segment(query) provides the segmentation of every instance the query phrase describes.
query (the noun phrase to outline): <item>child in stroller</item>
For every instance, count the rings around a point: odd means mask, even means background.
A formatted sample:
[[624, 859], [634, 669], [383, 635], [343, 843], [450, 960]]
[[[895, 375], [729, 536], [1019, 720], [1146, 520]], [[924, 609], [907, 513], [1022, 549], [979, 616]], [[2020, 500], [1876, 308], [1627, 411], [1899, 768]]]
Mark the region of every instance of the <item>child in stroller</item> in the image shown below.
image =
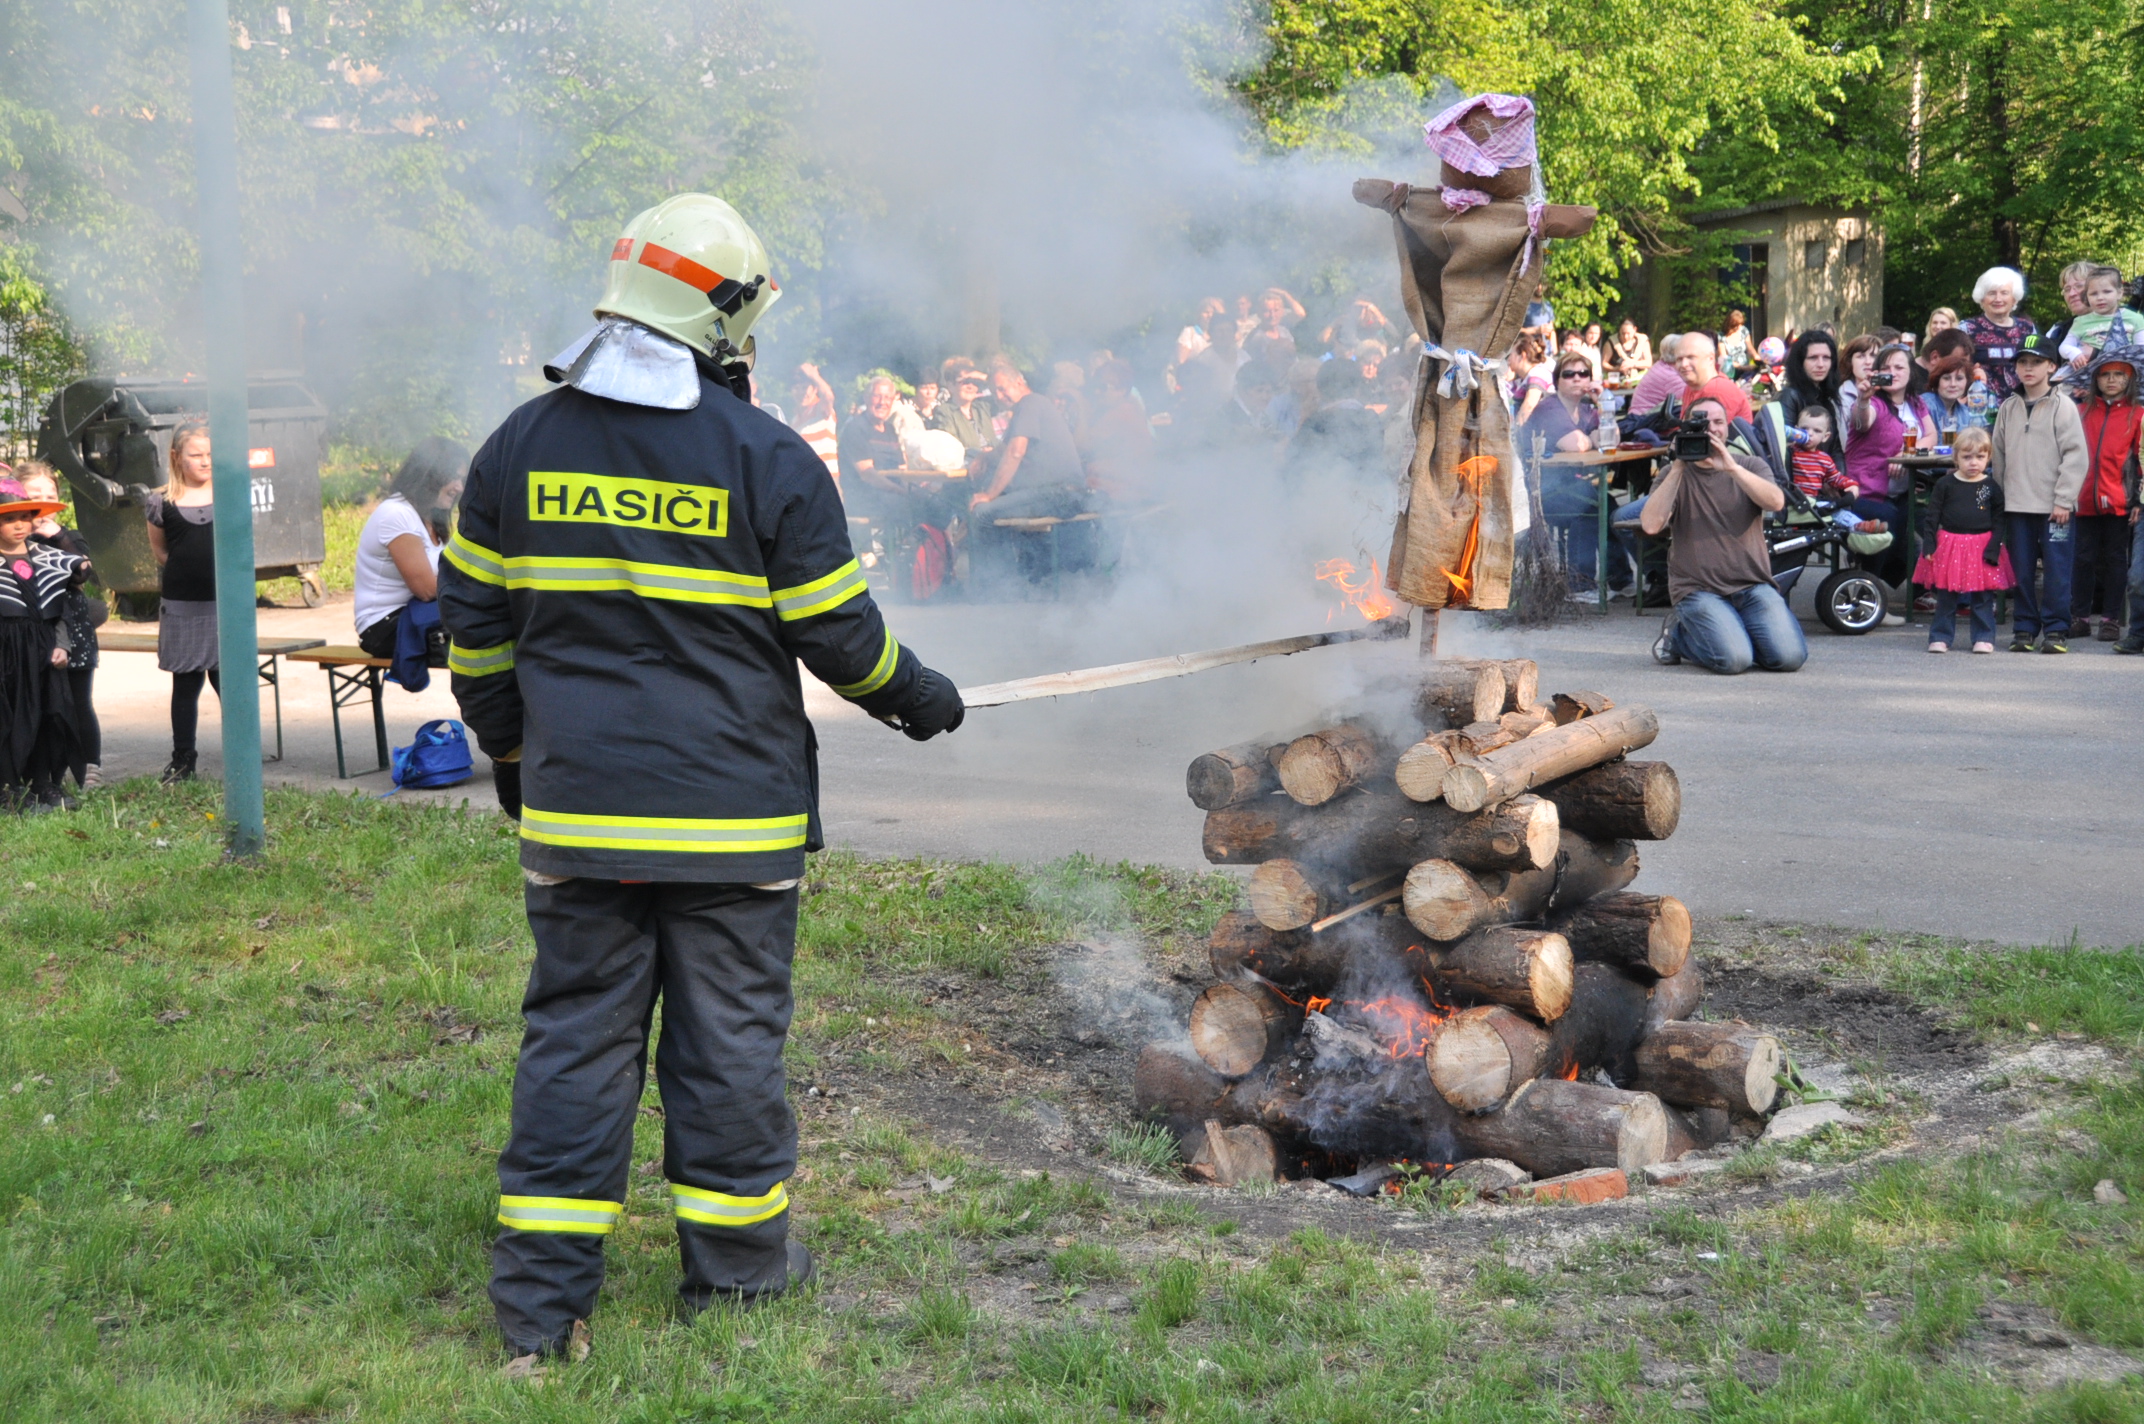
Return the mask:
[[1812, 406], [1799, 414], [1790, 459], [1792, 476], [1785, 509], [1767, 520], [1765, 530], [1775, 585], [1789, 598], [1803, 570], [1814, 559], [1828, 563], [1830, 571], [1816, 592], [1818, 617], [1837, 634], [1860, 635], [1883, 622], [1888, 589], [1875, 575], [1848, 558], [1875, 555], [1889, 548], [1894, 537], [1883, 521], [1862, 519], [1849, 508], [1858, 493], [1823, 448], [1830, 438], [1830, 411]]

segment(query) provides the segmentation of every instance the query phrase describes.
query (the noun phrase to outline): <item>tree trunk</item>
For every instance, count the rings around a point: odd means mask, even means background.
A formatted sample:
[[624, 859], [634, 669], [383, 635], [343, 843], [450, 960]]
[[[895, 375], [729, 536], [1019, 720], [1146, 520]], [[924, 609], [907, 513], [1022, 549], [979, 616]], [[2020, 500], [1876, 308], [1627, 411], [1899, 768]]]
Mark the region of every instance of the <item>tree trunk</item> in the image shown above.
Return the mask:
[[1135, 1107], [1140, 1117], [1164, 1120], [1181, 1138], [1214, 1113], [1230, 1092], [1230, 1083], [1186, 1048], [1152, 1042], [1142, 1050], [1134, 1071]]
[[1375, 736], [1360, 726], [1348, 724], [1308, 733], [1290, 742], [1278, 761], [1278, 774], [1281, 786], [1294, 801], [1306, 806], [1322, 806], [1350, 787], [1367, 783], [1386, 760], [1386, 753]]
[[1398, 759], [1395, 772], [1395, 782], [1406, 797], [1415, 802], [1427, 803], [1441, 800], [1444, 776], [1454, 764], [1458, 755], [1448, 739], [1451, 734], [1432, 734], [1406, 750]]
[[1587, 901], [1557, 915], [1552, 927], [1569, 939], [1575, 959], [1613, 964], [1645, 975], [1648, 980], [1668, 977], [1680, 972], [1688, 960], [1693, 933], [1691, 919], [1684, 904], [1672, 896], [1651, 896], [1622, 891]]
[[1678, 825], [1681, 800], [1679, 782], [1671, 766], [1663, 762], [1615, 761], [1541, 786], [1537, 793], [1557, 804], [1564, 824], [1593, 837], [1664, 841]]
[[1475, 869], [1506, 869], [1548, 864], [1556, 854], [1559, 827], [1553, 807], [1535, 797], [1521, 797], [1490, 811], [1462, 814], [1441, 805], [1423, 805], [1385, 793], [1348, 795], [1327, 806], [1305, 807], [1275, 796], [1208, 813], [1202, 837], [1206, 857], [1216, 864], [1256, 864], [1275, 859], [1288, 859], [1361, 878], [1400, 871], [1426, 858], [1444, 858]]
[[1505, 709], [1507, 690], [1502, 667], [1496, 663], [1439, 661], [1426, 665], [1417, 695], [1417, 706], [1427, 721], [1431, 713], [1441, 714], [1452, 727], [1493, 720]]
[[1189, 1175], [1218, 1186], [1232, 1187], [1246, 1181], [1273, 1181], [1278, 1171], [1278, 1151], [1272, 1134], [1255, 1125], [1224, 1126], [1219, 1120], [1207, 1120], [1185, 1144]]
[[1559, 1019], [1571, 1005], [1573, 969], [1568, 942], [1555, 933], [1504, 927], [1478, 930], [1453, 945], [1429, 952], [1430, 979], [1441, 1000], [1474, 1003], [1501, 1003], [1545, 1023]]
[[1300, 862], [1284, 858], [1263, 861], [1251, 875], [1246, 892], [1250, 910], [1262, 926], [1277, 931], [1299, 930], [1344, 906], [1344, 887]]
[[1250, 742], [1203, 754], [1190, 763], [1186, 777], [1188, 795], [1201, 810], [1211, 811], [1268, 795], [1281, 789], [1275, 757], [1281, 748], [1261, 742]]
[[1664, 1024], [1688, 1019], [1699, 1008], [1703, 995], [1702, 973], [1693, 959], [1674, 975], [1662, 979], [1651, 987], [1648, 1004], [1646, 1032], [1648, 1036], [1658, 1032]]
[[1452, 862], [1434, 858], [1416, 865], [1407, 876], [1402, 904], [1410, 921], [1429, 938], [1448, 943], [1484, 926], [1531, 921], [1551, 911], [1624, 888], [1639, 873], [1639, 858], [1632, 842], [1595, 843], [1567, 831], [1560, 833], [1557, 863], [1551, 868], [1474, 875]]
[[1654, 1095], [1550, 1078], [1539, 1078], [1519, 1088], [1503, 1107], [1484, 1115], [1459, 1119], [1458, 1132], [1472, 1155], [1505, 1158], [1544, 1178], [1595, 1167], [1615, 1167], [1631, 1173], [1663, 1158], [1668, 1133], [1661, 1103]]
[[1633, 1054], [1645, 1032], [1648, 997], [1646, 988], [1606, 963], [1575, 964], [1569, 1008], [1551, 1027], [1554, 1058], [1549, 1074], [1561, 1077], [1598, 1067], [1617, 1083], [1630, 1083], [1634, 1073]]
[[1531, 659], [1500, 660], [1497, 664], [1504, 676], [1506, 690], [1502, 710], [1507, 713], [1522, 712], [1534, 706], [1538, 697], [1539, 674], [1537, 664]]
[[1563, 725], [1612, 710], [1616, 704], [1602, 693], [1581, 691], [1554, 694], [1551, 704], [1556, 725]]
[[1458, 810], [1475, 810], [1507, 800], [1537, 785], [1598, 764], [1650, 743], [1658, 735], [1658, 719], [1648, 708], [1622, 708], [1574, 722], [1486, 754], [1473, 761], [1455, 764], [1446, 774], [1443, 785], [1444, 800]]
[[1422, 939], [1402, 914], [1372, 913], [1316, 934], [1301, 930], [1278, 932], [1265, 928], [1248, 912], [1236, 911], [1223, 916], [1210, 942], [1210, 962], [1218, 979], [1233, 980], [1252, 973], [1297, 994], [1331, 995], [1352, 976], [1367, 986], [1418, 972], [1408, 966], [1421, 957], [1407, 952]]
[[1189, 1014], [1189, 1034], [1194, 1051], [1213, 1069], [1227, 1078], [1241, 1077], [1278, 1050], [1301, 1028], [1303, 1010], [1272, 988], [1253, 979], [1212, 985], [1199, 996]]
[[1777, 1038], [1743, 1024], [1682, 1021], [1663, 1024], [1638, 1047], [1633, 1085], [1676, 1105], [1723, 1108], [1737, 1115], [1760, 1116], [1769, 1111], [1778, 1094], [1777, 1076], [1785, 1063]]
[[1501, 1004], [1467, 1009], [1453, 1016], [1438, 1033], [1425, 1056], [1431, 1083], [1448, 1103], [1463, 1112], [1484, 1112], [1505, 1101], [1518, 1087], [1549, 1071], [1554, 1060], [1551, 1035], [1536, 1024]]

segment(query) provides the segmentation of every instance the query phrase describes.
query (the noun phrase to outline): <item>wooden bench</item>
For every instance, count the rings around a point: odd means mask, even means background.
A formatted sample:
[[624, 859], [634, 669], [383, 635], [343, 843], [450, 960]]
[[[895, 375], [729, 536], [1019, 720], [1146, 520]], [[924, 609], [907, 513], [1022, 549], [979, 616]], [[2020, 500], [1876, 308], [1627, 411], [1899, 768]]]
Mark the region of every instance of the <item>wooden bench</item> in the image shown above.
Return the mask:
[[353, 779], [346, 769], [344, 740], [339, 712], [369, 694], [375, 737], [378, 765], [360, 776], [390, 769], [390, 757], [382, 701], [382, 671], [391, 667], [393, 660], [373, 657], [357, 646], [319, 646], [289, 655], [292, 661], [316, 663], [324, 668], [329, 682], [338, 779]]
[[[323, 638], [261, 637], [255, 640], [259, 659], [258, 676], [261, 684], [271, 689], [274, 711], [276, 753], [272, 756], [264, 756], [264, 761], [281, 761], [285, 755], [277, 657], [324, 646]], [[158, 644], [157, 634], [119, 631], [107, 627], [98, 629], [98, 645], [100, 652], [135, 652], [156, 653]]]

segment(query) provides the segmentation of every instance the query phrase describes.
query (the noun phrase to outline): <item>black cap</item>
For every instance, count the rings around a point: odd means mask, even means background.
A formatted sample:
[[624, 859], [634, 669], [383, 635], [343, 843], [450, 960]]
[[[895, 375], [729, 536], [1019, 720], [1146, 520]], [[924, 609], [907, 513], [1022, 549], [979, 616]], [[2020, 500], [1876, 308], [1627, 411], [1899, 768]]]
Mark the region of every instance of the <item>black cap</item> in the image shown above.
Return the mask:
[[2028, 355], [2059, 365], [2064, 361], [2057, 344], [2045, 334], [2035, 333], [2024, 338], [2017, 348], [2016, 359], [2020, 359]]

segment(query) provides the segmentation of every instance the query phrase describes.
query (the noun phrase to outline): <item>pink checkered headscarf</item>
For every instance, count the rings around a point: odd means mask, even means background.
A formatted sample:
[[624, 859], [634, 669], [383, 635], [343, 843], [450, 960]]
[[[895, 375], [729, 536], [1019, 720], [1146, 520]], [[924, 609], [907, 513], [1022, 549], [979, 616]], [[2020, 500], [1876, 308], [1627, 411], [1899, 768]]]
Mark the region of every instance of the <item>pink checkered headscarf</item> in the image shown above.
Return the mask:
[[[1457, 170], [1481, 176], [1491, 176], [1507, 168], [1532, 165], [1538, 160], [1533, 105], [1526, 97], [1498, 94], [1486, 94], [1464, 99], [1436, 115], [1425, 125], [1426, 143]], [[1459, 126], [1463, 119], [1480, 107], [1499, 118], [1520, 118], [1524, 121], [1509, 125], [1491, 135], [1486, 143], [1479, 144]]]

